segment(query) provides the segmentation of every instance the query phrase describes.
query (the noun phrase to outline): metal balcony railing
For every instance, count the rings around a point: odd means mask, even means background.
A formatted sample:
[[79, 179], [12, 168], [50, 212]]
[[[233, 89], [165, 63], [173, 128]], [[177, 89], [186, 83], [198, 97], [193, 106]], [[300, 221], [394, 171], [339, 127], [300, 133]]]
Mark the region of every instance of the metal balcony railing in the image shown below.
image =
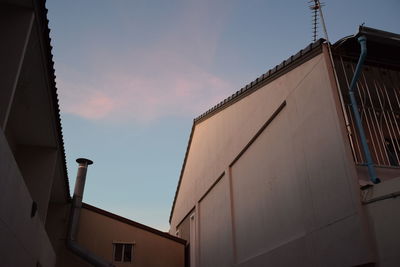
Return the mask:
[[[400, 166], [400, 69], [383, 67], [378, 65], [365, 65], [355, 88], [357, 101], [362, 123], [366, 133], [367, 139], [375, 165], [382, 166]], [[359, 135], [356, 128], [353, 114], [348, 94], [349, 84], [354, 73], [356, 63], [342, 57], [335, 58], [335, 64], [337, 68], [338, 78], [345, 106], [345, 111], [349, 119], [349, 139], [355, 163], [360, 165], [365, 163], [364, 155], [361, 147]]]

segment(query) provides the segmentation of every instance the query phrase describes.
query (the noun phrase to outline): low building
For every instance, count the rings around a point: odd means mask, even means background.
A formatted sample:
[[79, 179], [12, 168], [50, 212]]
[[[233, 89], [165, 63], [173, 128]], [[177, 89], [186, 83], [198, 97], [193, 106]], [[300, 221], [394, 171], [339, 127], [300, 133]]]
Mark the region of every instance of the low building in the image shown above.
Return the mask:
[[[83, 203], [79, 223], [79, 227], [76, 240], [80, 245], [106, 261], [116, 266], [163, 266], [167, 267], [184, 266], [184, 253], [186, 241], [155, 229], [125, 218], [85, 203]], [[58, 261], [57, 266], [91, 266], [93, 265], [68, 251], [65, 247], [65, 240], [51, 240], [56, 246]], [[64, 210], [58, 209], [59, 215], [59, 220], [68, 221], [68, 210]], [[55, 222], [51, 222], [55, 229], [53, 231], [60, 229]], [[59, 236], [66, 236], [65, 231]]]
[[[360, 26], [360, 33], [340, 40], [332, 46], [322, 39], [306, 47], [198, 117], [194, 121], [170, 217], [170, 232], [188, 241], [191, 267], [236, 266], [400, 266], [400, 232], [398, 228], [400, 221], [400, 176], [400, 52], [400, 35]], [[364, 139], [351, 108], [355, 106], [349, 96], [349, 85], [353, 77], [361, 53], [357, 39], [362, 36], [367, 40], [367, 56], [354, 91], [365, 135]], [[368, 148], [374, 163], [369, 168], [372, 178], [368, 173], [366, 152]], [[373, 174], [374, 169], [381, 182]], [[364, 152], [362, 142], [366, 143]]]
[[[185, 241], [154, 229], [86, 204], [76, 207], [70, 195], [58, 102], [45, 2], [40, 0], [0, 0], [0, 59], [0, 198], [0, 266], [40, 266], [44, 267], [57, 266], [90, 266], [87, 260], [98, 259], [108, 266], [169, 266], [183, 267], [185, 256]], [[76, 209], [80, 211], [73, 234], [69, 226]], [[84, 255], [83, 259], [76, 255], [77, 247]]]

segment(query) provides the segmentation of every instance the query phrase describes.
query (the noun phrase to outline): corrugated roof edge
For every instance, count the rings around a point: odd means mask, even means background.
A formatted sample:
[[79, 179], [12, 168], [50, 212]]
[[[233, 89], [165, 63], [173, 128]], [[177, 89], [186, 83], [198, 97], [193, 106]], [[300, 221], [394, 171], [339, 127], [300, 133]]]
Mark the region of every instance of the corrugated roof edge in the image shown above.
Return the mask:
[[62, 130], [59, 102], [58, 97], [55, 79], [56, 78], [55, 73], [51, 42], [49, 24], [47, 17], [48, 10], [45, 5], [45, 0], [40, 1], [33, 1], [36, 14], [40, 29], [40, 33], [42, 34], [44, 48], [45, 48], [47, 64], [46, 65], [49, 77], [49, 83], [52, 90], [51, 90], [53, 101], [53, 106], [55, 114], [56, 120], [56, 128], [58, 135], [59, 145], [63, 163], [62, 166], [64, 177], [65, 175], [66, 195], [67, 201], [71, 200], [68, 175], [67, 171], [66, 158]]
[[279, 77], [284, 74], [287, 69], [291, 68], [303, 59], [308, 57], [315, 49], [320, 47], [326, 40], [322, 38], [315, 42], [310, 44], [278, 65], [268, 71], [233, 94], [205, 112], [199, 116], [194, 119], [183, 163], [180, 174], [180, 177], [177, 186], [170, 214], [169, 221], [171, 224], [172, 216], [180, 187], [191, 143], [195, 126], [197, 124], [213, 115], [251, 93], [260, 88], [267, 83]]
[[289, 67], [300, 59], [316, 48], [322, 46], [320, 45], [326, 41], [322, 38], [315, 42], [310, 44], [303, 49], [298, 52], [266, 72], [253, 81], [246, 85], [242, 88], [233, 94], [194, 119], [195, 122], [197, 123], [201, 121], [206, 117], [217, 112], [235, 102], [243, 96], [251, 92], [255, 89], [260, 87], [259, 85], [263, 85], [269, 81], [278, 77], [282, 75], [281, 71]]

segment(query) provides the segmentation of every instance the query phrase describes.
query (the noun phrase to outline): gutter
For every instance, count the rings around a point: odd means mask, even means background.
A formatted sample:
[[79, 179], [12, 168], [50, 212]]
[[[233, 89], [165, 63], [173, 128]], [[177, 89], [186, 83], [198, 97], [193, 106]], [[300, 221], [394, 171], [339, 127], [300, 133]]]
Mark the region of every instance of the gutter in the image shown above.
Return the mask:
[[76, 237], [82, 204], [82, 200], [86, 177], [87, 169], [88, 165], [94, 164], [92, 163], [94, 162], [88, 159], [80, 158], [76, 160], [79, 165], [71, 207], [70, 216], [68, 226], [68, 231], [66, 244], [68, 249], [73, 253], [94, 266], [99, 267], [115, 267], [113, 264], [106, 261], [89, 250], [78, 244], [76, 240]]
[[360, 75], [362, 67], [364, 63], [367, 53], [366, 41], [366, 37], [363, 35], [357, 38], [361, 48], [361, 51], [359, 59], [356, 67], [355, 72], [350, 85], [349, 92], [351, 103], [353, 113], [355, 118], [357, 129], [360, 135], [361, 142], [363, 149], [365, 157], [369, 175], [372, 183], [376, 184], [380, 183], [380, 179], [377, 176], [376, 172], [370, 151], [367, 141], [364, 129], [362, 125], [361, 118], [359, 113], [358, 106], [356, 101], [354, 92], [354, 88]]

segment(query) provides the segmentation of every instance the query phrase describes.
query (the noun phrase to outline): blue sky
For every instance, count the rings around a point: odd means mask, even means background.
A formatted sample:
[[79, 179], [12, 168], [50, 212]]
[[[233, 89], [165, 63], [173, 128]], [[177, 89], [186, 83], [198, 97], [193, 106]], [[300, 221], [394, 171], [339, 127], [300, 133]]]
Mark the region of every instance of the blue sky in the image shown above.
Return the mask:
[[[114, 1], [96, 0], [72, 1], [48, 0], [47, 4], [60, 103], [69, 177], [72, 192], [77, 168], [75, 158], [86, 157], [96, 162], [89, 169], [84, 198], [85, 202], [117, 214], [165, 231], [169, 228], [168, 219], [192, 124], [194, 118], [260, 75], [310, 43], [312, 39], [311, 16], [307, 1], [292, 0], [284, 1], [252, 0], [118, 0]], [[324, 10], [329, 36], [332, 42], [356, 32], [360, 24], [385, 30], [400, 33], [400, 1], [396, 0], [326, 0]], [[323, 37], [321, 29], [319, 37]]]

